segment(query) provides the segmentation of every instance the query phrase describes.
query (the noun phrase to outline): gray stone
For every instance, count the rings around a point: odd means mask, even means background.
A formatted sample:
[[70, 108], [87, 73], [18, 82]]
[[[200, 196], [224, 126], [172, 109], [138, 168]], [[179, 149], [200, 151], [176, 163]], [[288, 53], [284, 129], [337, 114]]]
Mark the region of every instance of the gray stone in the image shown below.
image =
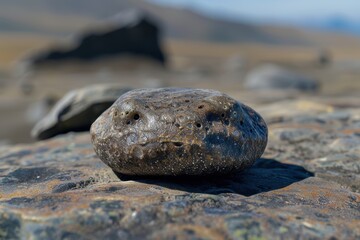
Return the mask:
[[302, 75], [291, 71], [279, 66], [271, 64], [267, 64], [254, 68], [245, 78], [245, 82], [244, 84], [247, 89], [263, 90], [267, 90], [271, 89], [276, 90], [276, 89], [291, 90], [310, 92], [317, 91], [319, 87], [317, 81], [307, 76]]
[[41, 121], [36, 124], [31, 133], [34, 138], [41, 139], [45, 139], [53, 137], [59, 134], [63, 134], [69, 132], [88, 131], [91, 125], [101, 113], [102, 113], [113, 104], [118, 97], [124, 93], [130, 90], [130, 88], [125, 88], [119, 85], [113, 84], [104, 84], [100, 85], [94, 85], [83, 88], [82, 89], [74, 90], [65, 95], [61, 100], [57, 102], [48, 115], [44, 117]]
[[167, 176], [190, 175], [217, 175], [237, 172], [250, 166], [262, 155], [267, 143], [267, 128], [263, 119], [254, 110], [222, 93], [211, 90], [171, 88], [164, 88], [160, 89], [141, 89], [131, 91], [123, 95], [106, 111], [95, 121], [91, 128], [91, 135], [95, 151], [101, 159], [116, 172], [128, 175], [156, 175]]

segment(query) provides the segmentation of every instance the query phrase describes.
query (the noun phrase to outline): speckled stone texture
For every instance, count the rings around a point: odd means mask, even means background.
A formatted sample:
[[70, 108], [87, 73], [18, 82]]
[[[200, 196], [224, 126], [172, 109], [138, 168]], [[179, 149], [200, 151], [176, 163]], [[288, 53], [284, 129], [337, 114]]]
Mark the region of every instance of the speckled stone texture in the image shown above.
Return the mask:
[[269, 124], [269, 142], [263, 158], [257, 160], [253, 166], [237, 174], [228, 176], [192, 179], [188, 177], [173, 179], [143, 178], [127, 181], [121, 180], [95, 154], [88, 134], [70, 134], [29, 145], [19, 145], [0, 148], [0, 239], [215, 239], [360, 239], [360, 196], [359, 175], [360, 153], [359, 149], [360, 133], [360, 102], [358, 98], [307, 98], [307, 100], [286, 100], [269, 103], [250, 101]]
[[137, 89], [124, 94], [106, 111], [94, 122], [91, 128], [91, 136], [95, 151], [102, 161], [108, 165], [116, 172], [128, 175], [175, 176], [184, 175], [196, 176], [228, 174], [240, 171], [252, 165], [264, 152], [267, 141], [267, 127], [260, 115], [247, 106], [222, 93], [213, 90], [172, 88], [162, 88], [158, 89]]

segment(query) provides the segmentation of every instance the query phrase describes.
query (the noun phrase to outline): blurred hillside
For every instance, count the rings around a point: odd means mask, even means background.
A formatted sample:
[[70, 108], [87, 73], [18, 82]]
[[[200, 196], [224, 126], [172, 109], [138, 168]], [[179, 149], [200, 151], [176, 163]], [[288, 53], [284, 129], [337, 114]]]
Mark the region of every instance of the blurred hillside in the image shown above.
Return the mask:
[[1, 0], [0, 17], [0, 32], [28, 32], [40, 34], [60, 36], [66, 36], [85, 28], [99, 21], [102, 21], [126, 9], [133, 8], [141, 9], [157, 17], [164, 23], [165, 35], [166, 38], [196, 41], [241, 42], [295, 45], [315, 45], [315, 46], [359, 44], [359, 40], [354, 37], [331, 33], [318, 32], [285, 27], [252, 25], [253, 24], [227, 21], [208, 17], [184, 8], [174, 8], [155, 4], [142, 0], [105, 0], [101, 1], [91, 0], [79, 0], [75, 1], [67, 0], [63, 1], [49, 0], [34, 0], [30, 1], [22, 0]]

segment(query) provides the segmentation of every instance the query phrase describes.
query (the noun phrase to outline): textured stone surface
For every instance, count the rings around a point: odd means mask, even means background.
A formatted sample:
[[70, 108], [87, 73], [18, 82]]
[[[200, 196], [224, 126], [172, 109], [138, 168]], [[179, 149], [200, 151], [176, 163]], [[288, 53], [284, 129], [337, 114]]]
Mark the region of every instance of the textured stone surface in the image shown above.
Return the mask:
[[265, 64], [255, 68], [251, 72], [246, 75], [244, 86], [249, 89], [264, 90], [280, 89], [285, 90], [294, 90], [308, 92], [312, 92], [318, 90], [319, 86], [317, 81], [307, 76], [302, 75], [298, 73], [293, 72], [282, 67], [272, 64]]
[[113, 104], [119, 96], [132, 89], [129, 88], [125, 88], [119, 85], [113, 84], [102, 84], [100, 85], [94, 85], [71, 91], [64, 96], [41, 121], [36, 124], [31, 133], [34, 138], [41, 139], [46, 139], [64, 133], [71, 132], [88, 131], [91, 125], [97, 118], [97, 117]]
[[217, 175], [237, 172], [250, 166], [263, 154], [267, 141], [267, 128], [263, 119], [254, 110], [222, 93], [213, 90], [170, 88], [163, 88], [159, 89], [139, 89], [131, 91], [123, 95], [92, 124], [91, 131], [92, 140], [96, 154], [116, 172], [128, 175], [149, 175], [170, 176], [189, 175], [193, 176], [202, 175]]
[[354, 191], [360, 192], [360, 116], [359, 107], [352, 104], [348, 107], [341, 106], [337, 107], [336, 101], [332, 100], [327, 104], [321, 104], [315, 101], [298, 101], [277, 103], [277, 109], [280, 111], [275, 111], [275, 105], [259, 108], [259, 111], [270, 125], [271, 130], [269, 136], [269, 142], [265, 156], [283, 159], [295, 164], [300, 164], [317, 175], [323, 178], [337, 182], [350, 188]]
[[309, 238], [320, 239], [334, 237], [353, 239], [360, 236], [360, 214], [359, 209], [360, 195], [342, 187], [334, 182], [315, 177], [303, 168], [296, 165], [283, 163], [272, 159], [260, 159], [249, 169], [242, 173], [227, 177], [206, 179], [139, 179], [135, 181], [122, 181], [104, 164], [98, 159], [92, 149], [89, 134], [66, 136], [28, 146], [17, 146], [2, 151], [0, 158], [1, 163], [0, 176], [0, 238], [73, 239], [103, 238], [152, 239], [179, 237], [186, 238], [229, 239], [246, 238]]
[[[142, 178], [125, 181], [118, 178], [94, 153], [89, 134], [71, 134], [30, 145], [22, 145], [0, 148], [0, 239], [91, 239], [95, 238], [110, 239], [259, 239], [360, 239], [360, 206], [359, 167], [360, 153], [358, 148], [360, 115], [358, 101], [348, 104], [339, 103], [338, 98], [318, 101], [314, 99], [306, 101], [279, 102], [276, 117], [267, 107], [276, 110], [272, 104], [265, 104], [258, 110], [266, 120], [271, 119], [269, 126], [269, 143], [263, 158], [258, 160], [251, 168], [232, 176], [195, 179], [191, 178]], [[343, 98], [341, 102], [351, 102]]]

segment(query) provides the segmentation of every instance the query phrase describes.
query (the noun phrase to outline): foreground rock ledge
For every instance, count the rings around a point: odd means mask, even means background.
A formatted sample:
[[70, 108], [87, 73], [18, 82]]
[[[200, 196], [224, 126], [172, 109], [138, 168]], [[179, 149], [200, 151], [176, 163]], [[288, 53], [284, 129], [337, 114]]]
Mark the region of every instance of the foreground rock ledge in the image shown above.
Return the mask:
[[345, 189], [336, 183], [314, 177], [302, 167], [273, 160], [258, 160], [253, 167], [239, 175], [195, 182], [182, 180], [152, 180], [122, 181], [103, 163], [95, 156], [88, 134], [78, 134], [65, 136], [30, 145], [16, 146], [1, 150], [0, 155], [0, 239], [91, 239], [95, 238], [110, 239], [166, 239], [180, 237], [185, 238], [226, 239], [248, 238], [291, 239], [297, 238], [328, 239], [332, 237], [347, 239], [355, 239], [360, 237], [360, 214], [359, 209], [360, 195]]
[[95, 151], [101, 159], [115, 171], [127, 175], [177, 176], [184, 175], [198, 176], [211, 175], [221, 175], [238, 172], [252, 165], [264, 152], [267, 142], [267, 126], [261, 116], [249, 107], [218, 91], [201, 89], [171, 88], [161, 88], [157, 89], [137, 89], [124, 94], [106, 111], [94, 122], [91, 128], [91, 133]]

